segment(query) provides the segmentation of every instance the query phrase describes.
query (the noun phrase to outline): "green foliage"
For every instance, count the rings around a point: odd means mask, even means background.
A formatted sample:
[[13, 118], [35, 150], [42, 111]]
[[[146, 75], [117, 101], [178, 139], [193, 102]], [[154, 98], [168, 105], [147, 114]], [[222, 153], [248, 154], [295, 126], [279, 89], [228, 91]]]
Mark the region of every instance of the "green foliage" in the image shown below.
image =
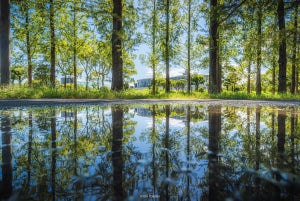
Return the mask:
[[47, 98], [78, 99], [172, 99], [176, 100], [183, 99], [193, 100], [206, 99], [215, 99], [256, 100], [300, 100], [300, 94], [295, 95], [289, 94], [276, 94], [274, 95], [269, 92], [262, 93], [262, 95], [258, 96], [255, 93], [247, 94], [247, 92], [237, 92], [227, 91], [220, 94], [214, 95], [209, 95], [207, 91], [201, 92], [197, 92], [193, 91], [190, 95], [186, 92], [182, 91], [174, 91], [174, 90], [169, 93], [165, 93], [163, 89], [158, 90], [157, 94], [153, 95], [151, 94], [151, 90], [147, 89], [138, 89], [130, 88], [127, 90], [123, 90], [119, 92], [112, 91], [107, 87], [101, 87], [100, 90], [96, 89], [90, 89], [86, 91], [84, 87], [80, 87], [76, 90], [69, 88], [62, 88], [64, 87], [53, 88], [46, 86], [38, 86], [34, 88], [30, 88], [23, 86], [12, 85], [8, 87], [4, 87], [0, 88], [0, 99], [17, 98], [15, 99], [26, 98], [30, 99]]

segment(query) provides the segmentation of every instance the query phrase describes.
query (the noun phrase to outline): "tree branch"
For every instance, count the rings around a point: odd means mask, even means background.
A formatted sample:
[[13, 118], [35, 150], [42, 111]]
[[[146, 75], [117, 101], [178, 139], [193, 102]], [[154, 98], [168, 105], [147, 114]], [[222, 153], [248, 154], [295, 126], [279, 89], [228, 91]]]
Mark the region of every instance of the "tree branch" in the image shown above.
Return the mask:
[[219, 22], [218, 24], [220, 25], [221, 24], [230, 18], [236, 11], [239, 7], [242, 7], [240, 6], [248, 0], [243, 0], [240, 4], [235, 7], [225, 18], [220, 21]]

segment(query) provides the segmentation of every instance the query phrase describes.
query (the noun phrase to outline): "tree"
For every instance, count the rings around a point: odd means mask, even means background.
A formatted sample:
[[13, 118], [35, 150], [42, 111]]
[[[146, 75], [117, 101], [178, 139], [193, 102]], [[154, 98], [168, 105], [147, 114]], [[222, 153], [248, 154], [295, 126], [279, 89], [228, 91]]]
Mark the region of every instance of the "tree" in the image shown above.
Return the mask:
[[260, 0], [259, 0], [257, 4], [257, 41], [257, 47], [256, 45], [257, 51], [257, 59], [256, 84], [256, 93], [257, 95], [261, 95], [261, 66], [262, 58], [261, 54], [262, 48], [262, 14], [263, 16], [262, 9], [262, 5]]
[[39, 64], [37, 67], [35, 72], [33, 76], [34, 78], [35, 81], [36, 79], [37, 84], [42, 85], [46, 85], [47, 87], [50, 83], [50, 66], [46, 64]]
[[279, 66], [278, 85], [278, 93], [286, 93], [286, 67], [287, 63], [286, 48], [286, 37], [285, 22], [285, 18], [284, 1], [282, 0], [277, 0], [277, 16], [278, 20], [279, 40]]
[[210, 94], [220, 93], [221, 89], [218, 84], [218, 72], [222, 69], [219, 69], [218, 60], [218, 25], [219, 27], [218, 18], [218, 4], [217, 0], [210, 0], [210, 22], [209, 33], [210, 37], [209, 44], [209, 91]]
[[15, 79], [16, 80], [20, 83], [19, 84], [20, 86], [22, 82], [26, 77], [26, 69], [24, 67], [20, 66], [14, 66], [11, 70], [11, 79], [13, 84]]
[[165, 90], [168, 94], [170, 91], [170, 73], [169, 75], [170, 67], [170, 61], [169, 48], [170, 50], [169, 44], [170, 36], [169, 32], [170, 26], [170, 19], [169, 21], [170, 15], [170, 1], [168, 0], [166, 0], [165, 10], [166, 20], [166, 24], [165, 41], [165, 54], [166, 72], [166, 86]]
[[291, 86], [291, 90], [290, 90], [293, 95], [296, 91], [297, 93], [297, 79], [298, 69], [296, 69], [296, 65], [297, 51], [297, 46], [298, 28], [297, 30], [298, 24], [298, 4], [299, 4], [298, 1], [295, 1], [294, 12], [294, 21], [293, 26], [294, 24], [293, 31], [293, 43], [292, 48], [293, 46], [292, 59], [292, 71]]
[[31, 41], [31, 36], [29, 28], [30, 18], [29, 6], [29, 2], [28, 1], [24, 1], [25, 5], [25, 18], [26, 24], [25, 22], [26, 36], [27, 57], [28, 69], [28, 86], [31, 87], [32, 87], [32, 73], [33, 69], [32, 60], [32, 53], [30, 41]]
[[9, 40], [10, 30], [10, 1], [8, 0], [1, 0], [0, 5], [0, 50], [1, 56], [0, 54], [1, 68], [1, 85], [5, 85], [9, 84], [10, 78], [10, 58], [9, 54], [10, 50]]
[[123, 70], [122, 49], [122, 34], [123, 36], [122, 29], [122, 9], [123, 5], [122, 4], [122, 0], [113, 0], [113, 13], [112, 11], [113, 18], [113, 22], [112, 43], [112, 84], [111, 89], [114, 90], [119, 91], [123, 89]]
[[198, 90], [200, 85], [205, 83], [205, 79], [203, 75], [197, 74], [193, 74], [191, 77], [191, 83], [193, 86], [194, 84], [197, 92]]
[[50, 23], [50, 80], [52, 87], [55, 87], [56, 74], [56, 70], [55, 68], [56, 64], [56, 60], [55, 55], [56, 57], [55, 46], [55, 26], [54, 19], [55, 13], [54, 0], [50, 0], [50, 19], [49, 17]]

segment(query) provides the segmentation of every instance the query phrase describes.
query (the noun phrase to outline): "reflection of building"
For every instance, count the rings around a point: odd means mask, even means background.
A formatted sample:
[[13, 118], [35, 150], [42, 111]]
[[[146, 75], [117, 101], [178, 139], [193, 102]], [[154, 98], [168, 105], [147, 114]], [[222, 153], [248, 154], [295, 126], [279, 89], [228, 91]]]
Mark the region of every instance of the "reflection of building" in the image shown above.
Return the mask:
[[64, 118], [69, 117], [74, 117], [74, 112], [72, 112], [62, 111], [61, 113], [61, 117], [66, 117]]
[[[136, 88], [145, 88], [150, 87], [152, 82], [152, 78], [147, 78], [143, 79], [137, 80], [137, 83], [135, 85]], [[185, 75], [180, 75], [182, 76], [178, 76], [170, 77], [170, 80], [179, 80], [184, 79], [182, 80], [187, 80], [187, 76]], [[204, 75], [205, 83], [200, 85], [200, 86], [198, 87], [207, 89], [207, 85], [209, 77], [209, 75]]]
[[135, 108], [135, 113], [136, 111], [137, 115], [145, 117], [151, 117], [152, 113], [151, 113], [150, 109], [146, 108]]

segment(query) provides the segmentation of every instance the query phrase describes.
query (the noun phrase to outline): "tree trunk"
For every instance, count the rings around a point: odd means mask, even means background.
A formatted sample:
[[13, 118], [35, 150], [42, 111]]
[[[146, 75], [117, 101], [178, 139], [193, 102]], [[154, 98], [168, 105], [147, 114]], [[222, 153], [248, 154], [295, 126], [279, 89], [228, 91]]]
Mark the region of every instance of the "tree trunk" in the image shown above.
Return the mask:
[[10, 1], [8, 0], [1, 0], [0, 3], [0, 51], [1, 55], [0, 58], [1, 64], [0, 62], [1, 68], [1, 85], [8, 85], [10, 80], [10, 54], [9, 56], [10, 48], [9, 42], [10, 28]]
[[152, 95], [155, 95], [156, 91], [156, 0], [153, 0], [153, 7], [152, 30], [152, 57], [153, 57], [151, 61], [152, 63]]
[[258, 5], [258, 10], [257, 27], [257, 62], [256, 80], [256, 93], [257, 95], [261, 95], [261, 64], [262, 56], [261, 58], [262, 40], [262, 10], [261, 5]]
[[32, 60], [31, 49], [30, 38], [29, 21], [29, 14], [30, 16], [29, 10], [29, 6], [27, 0], [25, 3], [26, 10], [25, 8], [26, 15], [25, 18], [25, 22], [26, 38], [27, 57], [28, 71], [28, 85], [31, 89], [32, 85]]
[[247, 94], [250, 94], [251, 92], [251, 59], [249, 59], [249, 62], [247, 70]]
[[74, 89], [77, 90], [77, 26], [76, 28], [77, 24], [77, 15], [76, 17], [77, 9], [76, 2], [74, 2], [73, 5], [74, 5], [73, 18], [73, 41], [74, 39], [73, 48], [73, 72], [74, 70], [73, 74], [74, 78], [73, 77], [74, 85]]
[[187, 72], [187, 91], [189, 95], [191, 92], [191, 66], [190, 65], [191, 61], [190, 63], [191, 57], [191, 0], [189, 0], [188, 5], [188, 45], [187, 43], [188, 47], [188, 55]]
[[217, 0], [210, 0], [210, 9], [211, 13], [210, 18], [210, 29], [209, 56], [210, 63], [209, 64], [209, 93], [211, 94], [220, 93], [220, 91], [218, 83], [218, 37], [218, 26], [217, 13], [218, 15], [217, 8]]
[[286, 50], [286, 40], [285, 21], [284, 0], [278, 0], [277, 11], [278, 22], [279, 34], [279, 67], [278, 86], [278, 93], [286, 93], [286, 65], [287, 61]]
[[276, 90], [276, 61], [274, 57], [275, 57], [274, 55], [273, 59], [272, 63], [273, 61], [272, 72], [272, 94], [275, 94]]
[[111, 89], [114, 90], [119, 91], [123, 89], [123, 71], [122, 50], [122, 0], [113, 0], [113, 23], [112, 44], [112, 84]]
[[166, 61], [166, 86], [165, 90], [167, 94], [168, 93], [170, 92], [170, 77], [169, 73], [170, 67], [169, 44], [169, 37], [170, 39], [169, 30], [169, 16], [170, 12], [169, 9], [170, 5], [170, 1], [168, 0], [166, 0], [166, 32], [165, 45], [166, 51], [165, 49]]
[[54, 0], [50, 0], [50, 49], [51, 47], [50, 54], [50, 82], [52, 87], [55, 87], [56, 74], [55, 65], [56, 62], [55, 57], [56, 56], [55, 51], [55, 32], [54, 15], [54, 10], [55, 12], [54, 5]]
[[296, 90], [296, 66], [297, 48], [297, 39], [298, 29], [297, 31], [298, 25], [297, 19], [298, 15], [298, 1], [296, 1], [295, 4], [294, 25], [293, 40], [293, 45], [292, 62], [292, 72], [291, 89], [291, 93], [294, 94]]

